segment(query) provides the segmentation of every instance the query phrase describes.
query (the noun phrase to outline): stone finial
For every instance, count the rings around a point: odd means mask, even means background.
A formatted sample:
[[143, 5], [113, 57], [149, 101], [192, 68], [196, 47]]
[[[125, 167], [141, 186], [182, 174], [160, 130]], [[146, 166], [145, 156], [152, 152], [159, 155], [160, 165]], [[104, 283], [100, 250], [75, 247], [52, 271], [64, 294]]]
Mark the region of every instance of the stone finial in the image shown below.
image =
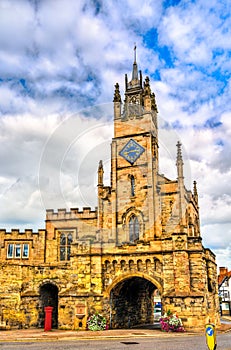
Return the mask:
[[150, 81], [148, 76], [146, 76], [144, 83], [144, 95], [149, 95], [151, 94], [151, 90], [149, 81]]
[[103, 168], [103, 164], [102, 160], [100, 160], [98, 168], [98, 185], [103, 185], [103, 176], [104, 172]]
[[196, 201], [197, 203], [198, 201], [198, 196], [197, 187], [197, 183], [195, 180], [193, 183], [193, 195]]
[[193, 185], [193, 192], [194, 196], [197, 196], [198, 195], [197, 190], [197, 183], [195, 180], [193, 183], [194, 187]]
[[184, 165], [182, 156], [181, 145], [181, 144], [178, 140], [176, 147], [177, 145], [177, 158], [176, 162], [178, 177], [178, 179], [183, 179], [183, 165]]
[[151, 93], [151, 109], [157, 112], [158, 114], [158, 110], [156, 102], [155, 95], [154, 93]]
[[156, 103], [155, 94], [151, 92], [150, 81], [149, 77], [147, 75], [143, 84], [143, 94], [144, 96], [148, 96], [150, 99], [151, 105], [151, 109], [156, 112], [158, 113], [157, 105]]
[[126, 73], [125, 75], [125, 87], [126, 91], [128, 87], [128, 77]]
[[139, 74], [140, 84], [141, 89], [142, 87], [142, 72], [143, 71], [139, 70]]
[[119, 89], [119, 85], [117, 82], [115, 85], [115, 89], [113, 102], [121, 102], [121, 97]]
[[181, 164], [181, 163], [183, 164], [182, 152], [181, 147], [182, 145], [179, 140], [176, 145], [177, 147], [177, 162], [176, 160], [177, 165]]

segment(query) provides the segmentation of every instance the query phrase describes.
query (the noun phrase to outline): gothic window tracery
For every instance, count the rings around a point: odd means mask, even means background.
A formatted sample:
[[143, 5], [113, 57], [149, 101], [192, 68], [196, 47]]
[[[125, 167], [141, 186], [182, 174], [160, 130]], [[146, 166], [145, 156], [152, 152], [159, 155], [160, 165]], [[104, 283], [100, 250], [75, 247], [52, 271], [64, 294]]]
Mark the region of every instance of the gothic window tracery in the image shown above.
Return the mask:
[[138, 216], [132, 215], [129, 221], [129, 238], [130, 242], [134, 242], [139, 239], [139, 232], [140, 228], [139, 221], [137, 217]]
[[68, 232], [62, 232], [60, 236], [60, 261], [70, 260], [71, 249], [71, 245], [73, 241], [73, 238], [72, 233]]
[[132, 118], [140, 115], [141, 111], [140, 96], [138, 95], [132, 95], [134, 96], [130, 96], [127, 100], [127, 114]]

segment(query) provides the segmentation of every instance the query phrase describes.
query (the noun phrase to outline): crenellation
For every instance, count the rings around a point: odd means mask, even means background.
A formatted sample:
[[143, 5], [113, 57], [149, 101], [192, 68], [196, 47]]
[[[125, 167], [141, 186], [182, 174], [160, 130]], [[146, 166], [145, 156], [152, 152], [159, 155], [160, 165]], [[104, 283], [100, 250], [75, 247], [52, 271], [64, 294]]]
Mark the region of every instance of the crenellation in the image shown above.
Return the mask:
[[70, 210], [73, 215], [78, 214], [79, 210], [79, 208], [70, 208]]
[[54, 209], [46, 209], [46, 213], [47, 215], [54, 214]]
[[23, 236], [28, 237], [32, 237], [36, 235], [39, 235], [44, 234], [45, 230], [44, 229], [40, 229], [37, 231], [33, 231], [33, 229], [26, 229], [23, 231], [18, 230], [20, 229], [11, 229], [11, 231], [1, 230], [0, 231], [0, 236], [5, 237], [3, 236], [8, 237], [8, 235], [9, 235], [11, 239], [23, 239], [22, 235]]
[[32, 229], [25, 229], [25, 230], [24, 234], [27, 235], [32, 235], [34, 233]]
[[11, 228], [11, 233], [12, 235], [16, 235], [20, 234], [20, 230], [18, 229], [13, 228], [12, 230]]
[[77, 219], [75, 220], [82, 219], [91, 218], [93, 219], [97, 217], [97, 206], [94, 211], [89, 207], [83, 207], [82, 211], [78, 208], [71, 208], [69, 212], [65, 209], [58, 209], [57, 213], [53, 210], [49, 210], [47, 211], [46, 220], [49, 221], [55, 221], [64, 220]]

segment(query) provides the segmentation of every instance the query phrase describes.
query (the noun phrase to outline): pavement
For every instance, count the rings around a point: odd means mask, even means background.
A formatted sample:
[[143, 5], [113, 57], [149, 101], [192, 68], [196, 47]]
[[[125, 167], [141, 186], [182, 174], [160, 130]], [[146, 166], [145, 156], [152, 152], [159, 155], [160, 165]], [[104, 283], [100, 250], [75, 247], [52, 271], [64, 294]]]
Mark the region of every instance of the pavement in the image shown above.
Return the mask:
[[[119, 329], [100, 331], [84, 331], [62, 330], [54, 329], [46, 332], [42, 329], [26, 329], [0, 330], [0, 342], [26, 342], [47, 341], [70, 340], [87, 340], [99, 338], [103, 339], [114, 338], [120, 338], [155, 337], [178, 337], [184, 335], [201, 335], [205, 332], [197, 333], [193, 332], [177, 333], [169, 333], [163, 332], [158, 328], [154, 326], [148, 325], [143, 327], [130, 329]], [[226, 323], [222, 322], [220, 327], [217, 329], [217, 333], [225, 333], [231, 331], [231, 317], [225, 317], [221, 319]]]

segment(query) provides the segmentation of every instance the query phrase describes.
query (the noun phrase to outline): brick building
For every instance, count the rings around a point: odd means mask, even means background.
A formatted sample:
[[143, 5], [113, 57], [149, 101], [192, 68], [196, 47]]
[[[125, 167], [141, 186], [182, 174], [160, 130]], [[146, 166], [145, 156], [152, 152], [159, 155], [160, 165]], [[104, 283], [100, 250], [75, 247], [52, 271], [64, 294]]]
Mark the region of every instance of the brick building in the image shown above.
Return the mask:
[[111, 328], [120, 328], [153, 322], [153, 307], [155, 290], [160, 295], [163, 311], [175, 310], [182, 319], [186, 329], [198, 330], [203, 328], [207, 321], [219, 324], [219, 307], [215, 256], [210, 250], [203, 247], [200, 232], [198, 198], [196, 182], [193, 186], [193, 192], [186, 189], [184, 184], [183, 163], [180, 143], [177, 144], [176, 156], [177, 180], [171, 180], [159, 173], [158, 136], [158, 112], [154, 94], [151, 90], [148, 77], [143, 81], [135, 60], [133, 66], [131, 81], [125, 75], [125, 101], [122, 105], [119, 84], [115, 84], [114, 101], [114, 135], [111, 145], [111, 186], [104, 186], [104, 170], [102, 161], [99, 161], [98, 174], [98, 206], [93, 211], [89, 208], [64, 210], [46, 210], [46, 230], [20, 232], [16, 229], [9, 232], [0, 230], [0, 315], [2, 323], [12, 327], [42, 327], [44, 322], [44, 306], [53, 306], [53, 327], [77, 329], [85, 329], [87, 317], [98, 310], [106, 316]]

